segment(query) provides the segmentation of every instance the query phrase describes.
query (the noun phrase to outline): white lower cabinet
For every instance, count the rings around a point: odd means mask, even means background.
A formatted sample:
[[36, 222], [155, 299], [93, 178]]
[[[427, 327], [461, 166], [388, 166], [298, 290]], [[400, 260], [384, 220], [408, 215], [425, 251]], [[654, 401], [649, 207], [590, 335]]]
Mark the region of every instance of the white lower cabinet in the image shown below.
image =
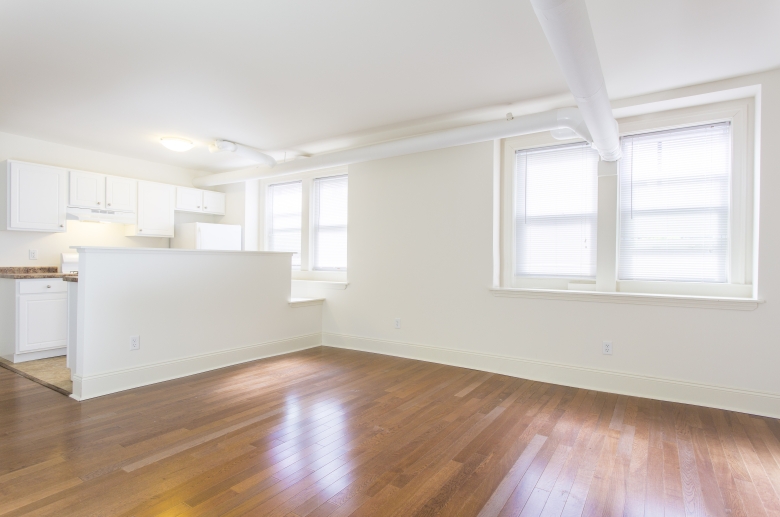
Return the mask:
[[21, 353], [54, 348], [61, 348], [67, 346], [67, 293], [54, 293], [50, 294], [24, 295], [19, 296], [19, 310], [18, 314], [19, 330], [18, 352]]
[[1, 294], [4, 299], [0, 305], [6, 310], [15, 307], [14, 315], [6, 314], [4, 320], [11, 324], [4, 326], [0, 340], [0, 355], [13, 362], [21, 362], [66, 354], [66, 348], [68, 340], [68, 308], [67, 287], [62, 279], [48, 279], [20, 280], [1, 280], [5, 285], [11, 287], [6, 283], [13, 283], [13, 289], [3, 289]]

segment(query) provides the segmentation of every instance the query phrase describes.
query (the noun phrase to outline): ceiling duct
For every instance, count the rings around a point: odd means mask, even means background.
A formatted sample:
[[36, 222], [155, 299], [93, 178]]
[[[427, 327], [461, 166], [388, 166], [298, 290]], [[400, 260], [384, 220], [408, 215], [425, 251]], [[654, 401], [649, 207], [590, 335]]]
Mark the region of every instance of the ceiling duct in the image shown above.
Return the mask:
[[209, 151], [213, 153], [222, 152], [231, 152], [260, 164], [270, 167], [275, 166], [277, 162], [273, 157], [254, 148], [240, 144], [224, 140], [215, 140], [209, 147]]
[[495, 121], [462, 127], [361, 147], [328, 153], [280, 164], [271, 169], [252, 168], [232, 171], [196, 178], [193, 183], [199, 187], [207, 187], [269, 177], [275, 177], [322, 169], [433, 150], [558, 129], [567, 128], [580, 137], [590, 142], [591, 136], [579, 110], [575, 108], [562, 108], [554, 110], [517, 117], [507, 116], [506, 120]]
[[570, 89], [573, 94], [593, 138], [593, 144], [605, 161], [614, 161], [620, 158], [620, 147], [617, 123], [613, 117], [597, 50], [586, 6], [584, 0], [530, 0]]

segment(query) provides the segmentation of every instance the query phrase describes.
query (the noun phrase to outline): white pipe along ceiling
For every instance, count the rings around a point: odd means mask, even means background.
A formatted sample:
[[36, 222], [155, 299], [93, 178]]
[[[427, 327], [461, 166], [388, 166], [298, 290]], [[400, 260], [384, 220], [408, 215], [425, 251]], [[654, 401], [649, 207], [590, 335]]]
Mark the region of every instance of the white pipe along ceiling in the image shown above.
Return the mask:
[[213, 153], [222, 152], [233, 152], [241, 156], [252, 160], [270, 167], [274, 167], [277, 163], [275, 159], [271, 156], [251, 147], [236, 143], [224, 140], [215, 140], [214, 143], [209, 146], [209, 151]]
[[617, 123], [613, 117], [599, 58], [586, 6], [584, 0], [530, 0], [570, 89], [581, 111], [582, 115], [593, 137], [593, 144], [605, 161], [617, 161], [620, 157], [620, 148]]
[[515, 117], [508, 113], [506, 119], [445, 130], [366, 146], [327, 153], [279, 164], [271, 157], [251, 148], [247, 148], [274, 161], [262, 160], [267, 166], [230, 171], [196, 178], [193, 183], [198, 187], [208, 187], [272, 177], [276, 177], [451, 147], [546, 131], [551, 131], [553, 136], [560, 139], [579, 137], [591, 143], [599, 152], [604, 161], [614, 161], [620, 158], [620, 150], [617, 125], [612, 113], [584, 0], [531, 0], [534, 8], [579, 108], [564, 108]]

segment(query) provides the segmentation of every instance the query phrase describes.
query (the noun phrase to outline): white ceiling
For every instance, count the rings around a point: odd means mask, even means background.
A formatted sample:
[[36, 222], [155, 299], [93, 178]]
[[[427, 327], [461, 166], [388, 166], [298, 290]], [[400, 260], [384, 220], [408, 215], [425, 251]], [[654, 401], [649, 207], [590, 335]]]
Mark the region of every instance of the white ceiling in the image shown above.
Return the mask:
[[[376, 128], [401, 126], [421, 119], [568, 93], [567, 89], [528, 0], [274, 0], [165, 0], [106, 1], [102, 0], [5, 0], [0, 3], [0, 131], [116, 154], [211, 171], [228, 170], [250, 165], [232, 155], [209, 154], [204, 145], [218, 137], [269, 150], [290, 149], [318, 152], [358, 140], [333, 138], [342, 135], [376, 134]], [[611, 98], [619, 98], [780, 67], [780, 1], [774, 0], [586, 0]], [[172, 153], [157, 143], [160, 136], [181, 136], [202, 144], [187, 153]]]

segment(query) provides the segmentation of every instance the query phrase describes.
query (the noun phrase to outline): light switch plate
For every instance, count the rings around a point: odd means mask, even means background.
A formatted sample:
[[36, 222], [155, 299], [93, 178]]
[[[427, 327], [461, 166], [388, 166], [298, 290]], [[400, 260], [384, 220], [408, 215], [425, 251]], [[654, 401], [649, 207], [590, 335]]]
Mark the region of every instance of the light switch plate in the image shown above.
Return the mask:
[[29, 259], [32, 260], [37, 260], [38, 258], [38, 250], [36, 249], [30, 249], [29, 252]]

